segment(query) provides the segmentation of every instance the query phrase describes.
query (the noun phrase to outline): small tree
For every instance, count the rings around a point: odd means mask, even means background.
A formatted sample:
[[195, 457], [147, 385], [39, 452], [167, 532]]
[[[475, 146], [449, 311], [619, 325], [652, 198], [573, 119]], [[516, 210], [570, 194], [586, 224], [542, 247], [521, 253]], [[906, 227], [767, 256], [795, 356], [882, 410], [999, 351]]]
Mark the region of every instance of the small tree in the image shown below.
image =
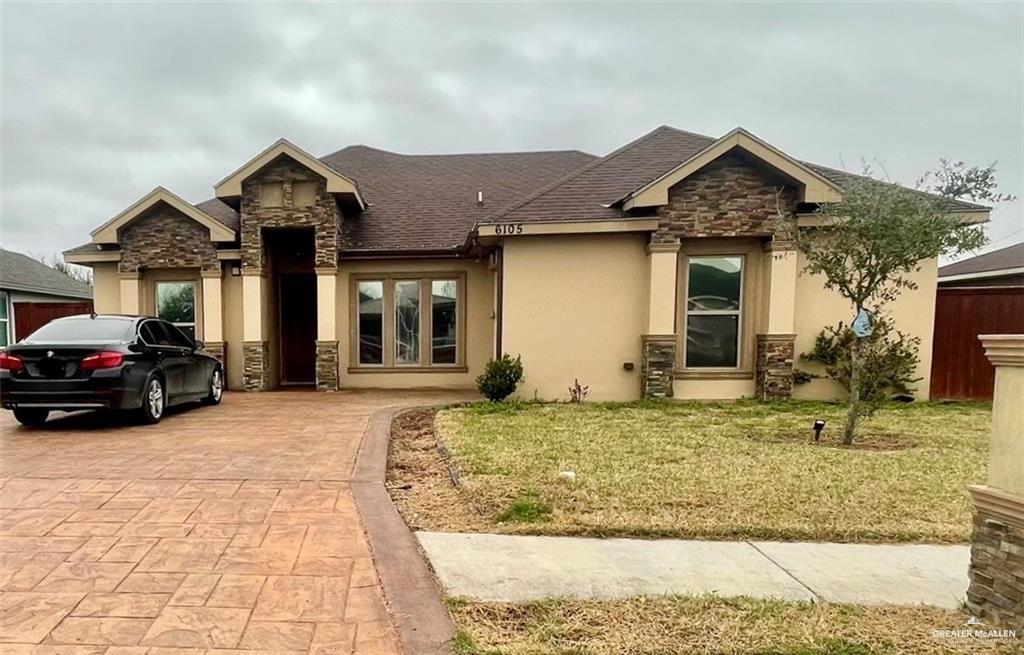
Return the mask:
[[[897, 394], [910, 394], [912, 385], [919, 381], [915, 376], [919, 358], [917, 351], [920, 344], [920, 338], [912, 337], [893, 329], [890, 320], [880, 318], [876, 321], [872, 334], [863, 340], [859, 392], [864, 409], [863, 415], [870, 415], [885, 401]], [[851, 392], [851, 349], [857, 337], [849, 325], [841, 322], [836, 325], [827, 327], [818, 335], [811, 350], [801, 355], [801, 360], [818, 363], [824, 368], [825, 376], [838, 382], [847, 392]], [[820, 377], [804, 373], [804, 378]]]
[[[905, 290], [918, 288], [910, 274], [919, 270], [921, 261], [980, 248], [986, 241], [982, 225], [965, 223], [950, 212], [950, 201], [956, 199], [993, 202], [1013, 199], [997, 192], [994, 179], [995, 165], [968, 168], [961, 162], [942, 160], [937, 170], [924, 176], [918, 183], [918, 190], [910, 190], [893, 183], [870, 179], [871, 170], [866, 167], [865, 176], [856, 178], [845, 188], [840, 202], [820, 205], [816, 213], [822, 220], [823, 227], [799, 230], [795, 238], [806, 259], [805, 272], [824, 276], [824, 286], [850, 301], [855, 315], [865, 310], [878, 314]], [[853, 444], [860, 418], [870, 412], [870, 406], [861, 400], [864, 339], [855, 338], [850, 346], [849, 399], [844, 431], [844, 444]]]

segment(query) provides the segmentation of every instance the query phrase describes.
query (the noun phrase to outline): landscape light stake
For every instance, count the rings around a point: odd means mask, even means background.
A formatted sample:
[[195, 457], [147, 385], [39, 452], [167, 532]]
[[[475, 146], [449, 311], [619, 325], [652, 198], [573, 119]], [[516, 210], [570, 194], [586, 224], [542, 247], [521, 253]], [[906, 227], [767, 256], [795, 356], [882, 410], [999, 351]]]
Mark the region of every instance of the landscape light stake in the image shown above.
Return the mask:
[[827, 423], [821, 419], [816, 419], [813, 424], [814, 440], [817, 444], [820, 440], [821, 433]]

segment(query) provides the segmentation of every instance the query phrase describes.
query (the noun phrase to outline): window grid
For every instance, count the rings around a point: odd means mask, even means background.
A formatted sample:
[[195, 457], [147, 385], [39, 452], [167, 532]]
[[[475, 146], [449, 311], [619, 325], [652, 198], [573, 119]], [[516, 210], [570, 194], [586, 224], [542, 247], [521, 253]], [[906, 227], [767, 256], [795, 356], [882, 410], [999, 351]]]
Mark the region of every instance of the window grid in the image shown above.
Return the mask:
[[[465, 277], [462, 273], [440, 273], [421, 275], [371, 275], [355, 277], [351, 288], [356, 298], [351, 302], [356, 346], [352, 349], [351, 367], [364, 370], [428, 369], [461, 368], [465, 366], [463, 349]], [[368, 336], [363, 332], [360, 308], [360, 290], [369, 284], [380, 285], [383, 292], [380, 301], [382, 351], [379, 362], [363, 361], [362, 347]], [[415, 360], [401, 361], [399, 355], [399, 289], [402, 284], [410, 287], [414, 282], [417, 290], [414, 296], [406, 295], [406, 299], [414, 298], [417, 305], [414, 311], [416, 317], [415, 326], [408, 326], [407, 339], [412, 335], [416, 341], [405, 345], [415, 351]], [[453, 350], [452, 355], [439, 357], [435, 350], [435, 312], [442, 303], [435, 302], [434, 291], [438, 284], [448, 284], [447, 291], [454, 289], [454, 317], [449, 320], [446, 335], [436, 335], [444, 341], [438, 351]]]
[[[706, 370], [737, 370], [741, 368], [742, 358], [743, 319], [742, 318], [746, 269], [746, 257], [742, 255], [731, 254], [727, 255], [702, 255], [687, 256], [687, 264], [686, 293], [684, 299], [684, 314], [686, 322], [683, 340], [684, 348], [683, 358], [684, 368]], [[690, 289], [692, 277], [692, 266], [694, 262], [708, 259], [736, 259], [739, 263], [739, 281], [737, 309], [690, 309]], [[735, 316], [736, 326], [735, 351], [735, 360], [733, 364], [728, 366], [710, 366], [692, 365], [687, 363], [688, 356], [685, 351], [689, 349], [689, 334], [691, 326], [690, 316]]]

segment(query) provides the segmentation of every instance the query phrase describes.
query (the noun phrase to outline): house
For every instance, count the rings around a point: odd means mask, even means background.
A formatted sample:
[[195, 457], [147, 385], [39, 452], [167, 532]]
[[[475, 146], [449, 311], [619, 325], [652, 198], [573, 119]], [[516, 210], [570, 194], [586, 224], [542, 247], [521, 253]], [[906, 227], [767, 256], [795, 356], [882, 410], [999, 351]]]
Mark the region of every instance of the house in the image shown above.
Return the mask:
[[[229, 388], [255, 390], [306, 384], [325, 390], [365, 387], [470, 387], [495, 353], [521, 354], [525, 370], [523, 397], [564, 398], [574, 378], [591, 388], [589, 399], [787, 397], [834, 397], [836, 390], [828, 380], [792, 387], [794, 355], [809, 349], [822, 327], [851, 316], [848, 304], [801, 271], [803, 263], [783, 227], [815, 224], [814, 207], [839, 200], [852, 175], [797, 160], [740, 128], [717, 139], [663, 126], [602, 157], [575, 151], [408, 156], [358, 145], [318, 158], [282, 139], [215, 184], [213, 198], [194, 205], [159, 187], [93, 231], [91, 242], [66, 252], [67, 260], [94, 267], [97, 311], [159, 314], [193, 333], [225, 361]], [[923, 339], [922, 378], [928, 380], [937, 262], [927, 260], [915, 277], [920, 289], [906, 292], [894, 308], [899, 329]], [[988, 208], [960, 202], [950, 208], [968, 221], [987, 221]]]
[[0, 249], [0, 349], [30, 334], [54, 318], [76, 314], [87, 313], [92, 310], [92, 287], [25, 255], [12, 251]]
[[989, 400], [993, 398], [994, 370], [977, 336], [983, 334], [1024, 334], [1024, 242], [940, 267], [938, 273], [931, 382], [932, 394], [934, 398]]

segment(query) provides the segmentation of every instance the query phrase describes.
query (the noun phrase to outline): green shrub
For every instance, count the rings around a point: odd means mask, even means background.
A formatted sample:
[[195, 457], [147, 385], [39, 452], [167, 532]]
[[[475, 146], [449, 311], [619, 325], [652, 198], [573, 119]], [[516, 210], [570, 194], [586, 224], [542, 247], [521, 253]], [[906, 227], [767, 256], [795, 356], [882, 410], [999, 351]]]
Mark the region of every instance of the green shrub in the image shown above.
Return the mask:
[[490, 401], [499, 402], [511, 395], [523, 378], [523, 369], [520, 355], [513, 359], [510, 355], [504, 354], [498, 359], [493, 359], [488, 362], [484, 373], [477, 377], [476, 382], [479, 392]]
[[[862, 369], [860, 375], [860, 385], [861, 399], [869, 405], [866, 415], [870, 414], [879, 404], [897, 395], [909, 395], [914, 384], [921, 379], [914, 376], [919, 362], [918, 352], [920, 338], [910, 337], [892, 328], [890, 322], [883, 318], [878, 318], [871, 335], [862, 341]], [[802, 360], [819, 363], [824, 366], [825, 376], [840, 383], [847, 392], [851, 391], [850, 380], [851, 367], [850, 355], [855, 336], [850, 327], [841, 321], [838, 325], [825, 328], [817, 337], [812, 351], [801, 355]], [[802, 372], [797, 373], [807, 377], [818, 377]]]

